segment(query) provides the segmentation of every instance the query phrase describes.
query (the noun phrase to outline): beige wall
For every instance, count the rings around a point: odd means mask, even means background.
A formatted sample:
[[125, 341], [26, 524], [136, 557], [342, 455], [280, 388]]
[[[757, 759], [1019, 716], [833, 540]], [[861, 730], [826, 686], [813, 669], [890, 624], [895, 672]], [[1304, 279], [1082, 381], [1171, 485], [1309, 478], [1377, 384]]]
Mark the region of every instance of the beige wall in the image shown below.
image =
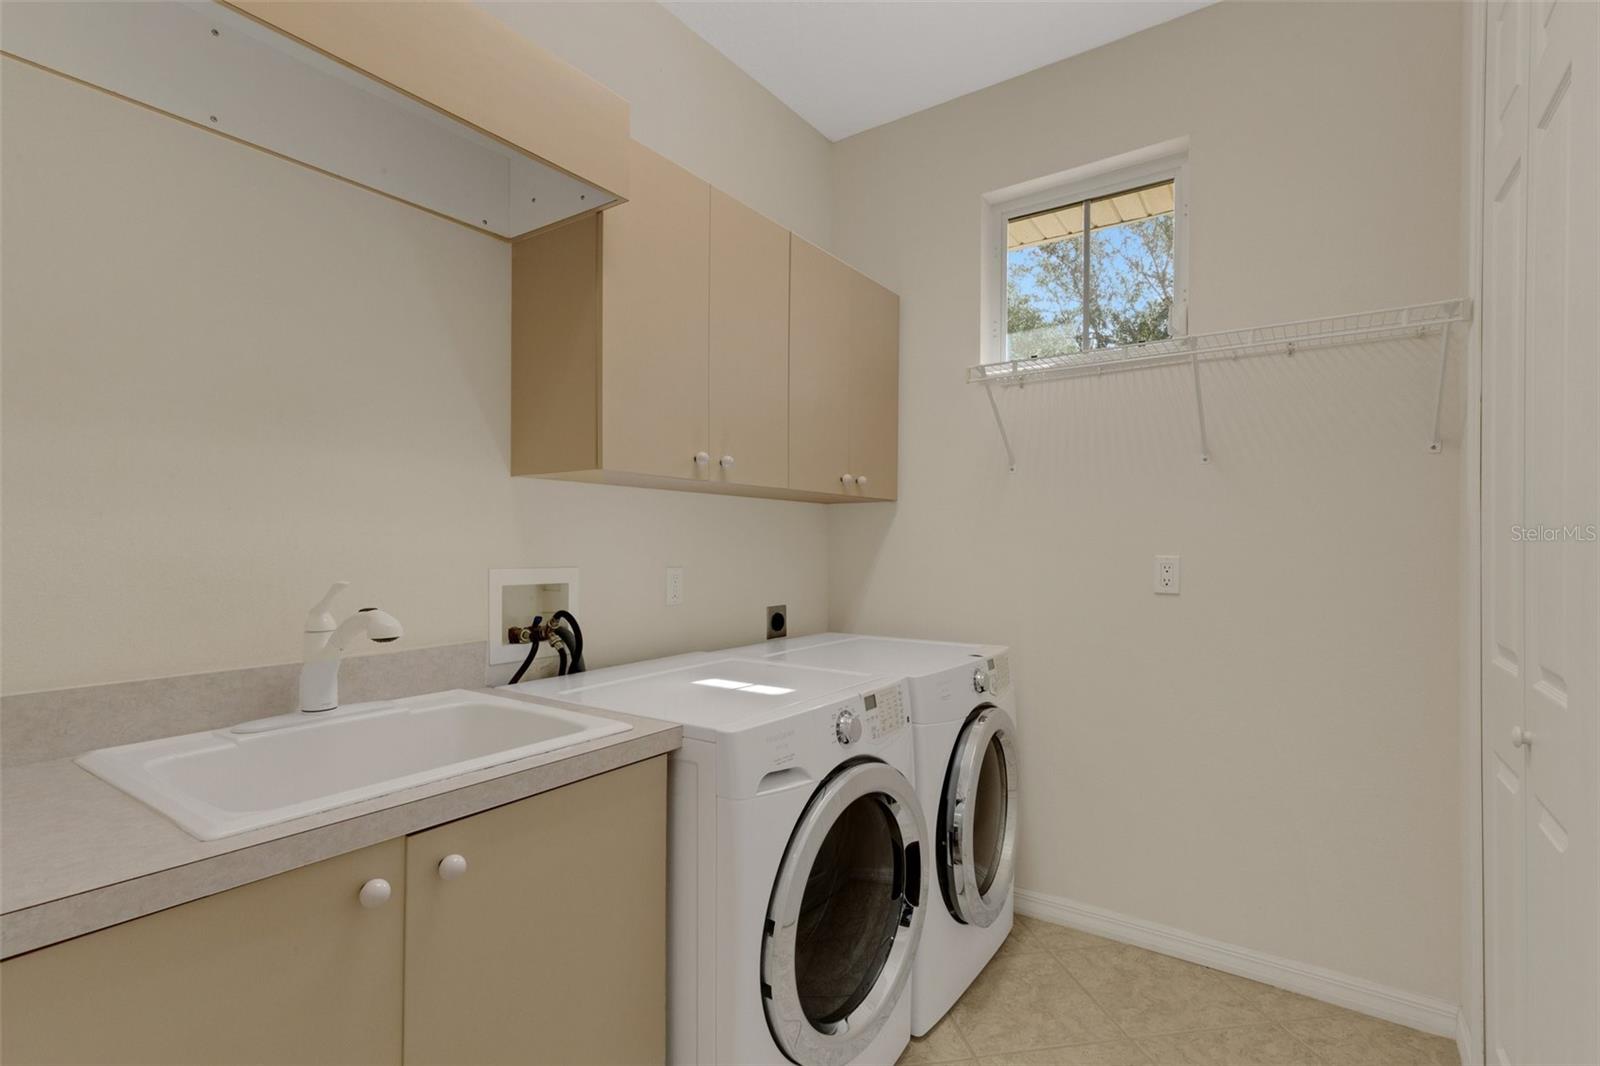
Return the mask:
[[[826, 142], [658, 7], [560, 4], [495, 7], [496, 14], [631, 99], [638, 139], [874, 274], [903, 296], [901, 502], [839, 509], [507, 478], [507, 248], [497, 242], [4, 60], [3, 66], [3, 546], [2, 688], [6, 693], [294, 660], [304, 608], [336, 576], [356, 582], [347, 606], [380, 603], [407, 623], [407, 647], [482, 639], [487, 567], [578, 564], [594, 664], [756, 638], [760, 605], [787, 599], [795, 632], [822, 626], [1008, 642], [1017, 649], [1026, 770], [1023, 886], [1447, 1000], [1458, 998], [1457, 666], [1458, 431], [1438, 458], [1422, 450], [1431, 412], [1431, 349], [1377, 347], [1208, 368], [1205, 389], [1215, 462], [1197, 462], [1189, 380], [1177, 370], [1062, 383], [1002, 396], [1019, 459], [1009, 475], [982, 395], [961, 382], [976, 353], [980, 194], [1167, 139], [1191, 137], [1191, 324], [1199, 331], [1461, 294], [1461, 16], [1453, 5], [1222, 5], [830, 147]], [[1184, 595], [1150, 595], [1151, 555], [1184, 555]], [[662, 567], [687, 567], [686, 606], [662, 606]]]
[[[821, 506], [521, 480], [508, 477], [509, 246], [6, 59], [3, 124], [3, 416], [3, 691], [12, 693], [297, 660], [303, 613], [335, 577], [354, 581], [343, 609], [378, 603], [406, 624], [405, 648], [484, 639], [487, 570], [491, 567], [578, 565], [591, 666], [761, 637], [764, 605], [786, 600], [795, 630], [817, 630], [826, 620], [826, 514]], [[729, 189], [763, 182], [764, 158], [743, 169], [736, 154], [695, 157], [700, 138], [662, 113], [648, 123], [685, 164]], [[769, 211], [822, 225], [825, 181], [796, 174], [763, 201]], [[664, 607], [666, 565], [686, 567], [686, 604]], [[742, 85], [716, 71], [720, 93], [772, 99], [747, 79]], [[691, 57], [654, 72], [664, 93]]]
[[[834, 628], [1004, 642], [1016, 648], [1024, 770], [1021, 886], [1447, 1001], [1458, 999], [1457, 599], [1460, 416], [1451, 417], [1444, 456], [1428, 455], [1435, 344], [1374, 346], [1204, 368], [1213, 463], [1199, 463], [1189, 371], [1172, 369], [1046, 384], [1001, 396], [1018, 459], [1010, 475], [983, 394], [963, 383], [963, 368], [978, 360], [981, 194], [1177, 137], [1190, 137], [1191, 327], [1197, 332], [1461, 296], [1462, 16], [1455, 4], [1223, 4], [837, 144], [835, 248], [902, 294], [900, 503], [832, 512], [831, 619]], [[1153, 555], [1183, 555], [1182, 596], [1151, 594]]]
[[826, 246], [831, 238], [830, 142], [657, 3], [616, 0], [605, 2], [479, 2], [480, 6], [630, 101], [632, 137], [811, 241]]

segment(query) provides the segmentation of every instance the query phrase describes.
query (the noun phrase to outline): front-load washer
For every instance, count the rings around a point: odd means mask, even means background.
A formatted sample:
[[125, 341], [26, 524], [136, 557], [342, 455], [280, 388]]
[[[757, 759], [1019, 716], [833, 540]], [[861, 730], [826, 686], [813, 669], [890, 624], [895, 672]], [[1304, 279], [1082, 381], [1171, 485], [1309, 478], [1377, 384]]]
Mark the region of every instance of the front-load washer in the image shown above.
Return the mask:
[[909, 689], [916, 762], [915, 779], [933, 839], [937, 890], [931, 894], [927, 927], [913, 966], [912, 1035], [922, 1036], [944, 1016], [998, 950], [1012, 928], [1019, 781], [1014, 699], [1010, 679], [1010, 660], [1007, 648], [837, 634], [773, 640], [730, 652], [764, 661], [903, 676]]
[[673, 659], [654, 673], [644, 664], [522, 683], [514, 689], [575, 708], [596, 707], [675, 722], [683, 728], [682, 746], [669, 761], [668, 1059], [674, 1063], [827, 1065], [893, 1064], [910, 1041], [910, 974], [933, 888], [926, 824], [913, 783], [914, 759], [905, 685], [896, 678], [715, 655]]

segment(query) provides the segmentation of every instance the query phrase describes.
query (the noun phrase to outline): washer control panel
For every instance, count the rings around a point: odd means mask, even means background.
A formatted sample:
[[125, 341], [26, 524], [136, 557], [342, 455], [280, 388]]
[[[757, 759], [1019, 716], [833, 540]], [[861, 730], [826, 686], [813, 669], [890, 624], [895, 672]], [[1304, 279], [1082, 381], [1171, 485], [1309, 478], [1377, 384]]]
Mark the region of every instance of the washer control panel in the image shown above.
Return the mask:
[[995, 694], [1003, 693], [1010, 685], [1010, 673], [1008, 656], [1002, 654], [982, 659], [974, 671], [972, 681], [975, 692], [982, 694], [986, 693]]
[[866, 693], [863, 700], [862, 722], [866, 738], [875, 740], [888, 736], [905, 727], [909, 721], [906, 706], [906, 699], [900, 686], [891, 686]]

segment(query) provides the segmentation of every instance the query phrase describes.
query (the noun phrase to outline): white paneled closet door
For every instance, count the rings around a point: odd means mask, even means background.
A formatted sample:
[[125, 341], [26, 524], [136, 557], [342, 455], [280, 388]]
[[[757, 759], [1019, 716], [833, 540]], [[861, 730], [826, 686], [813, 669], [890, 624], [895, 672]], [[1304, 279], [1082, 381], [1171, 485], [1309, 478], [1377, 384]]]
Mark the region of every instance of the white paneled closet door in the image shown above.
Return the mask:
[[1487, 36], [1485, 94], [1482, 334], [1483, 368], [1481, 531], [1482, 672], [1485, 1033], [1487, 1061], [1507, 1066], [1520, 1060], [1525, 971], [1524, 882], [1525, 757], [1512, 736], [1523, 725], [1524, 621], [1524, 545], [1512, 535], [1523, 523], [1523, 422], [1527, 97], [1529, 5], [1507, 0], [1490, 10]]
[[1489, 13], [1484, 149], [1483, 648], [1486, 1045], [1491, 1063], [1600, 1063], [1600, 728], [1600, 545], [1592, 539], [1600, 517], [1600, 47], [1600, 3], [1499, 3]]

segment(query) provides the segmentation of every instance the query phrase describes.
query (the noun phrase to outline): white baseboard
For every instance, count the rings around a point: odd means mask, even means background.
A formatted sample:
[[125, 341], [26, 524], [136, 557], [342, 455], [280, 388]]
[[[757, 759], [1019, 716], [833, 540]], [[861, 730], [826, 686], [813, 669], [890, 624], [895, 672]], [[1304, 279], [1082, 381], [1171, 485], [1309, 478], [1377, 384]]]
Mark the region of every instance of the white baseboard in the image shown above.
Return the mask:
[[1464, 1066], [1483, 1066], [1482, 1046], [1473, 1032], [1465, 1010], [1458, 1010], [1455, 1035], [1460, 1063]]
[[[1222, 942], [1149, 921], [1133, 918], [1080, 902], [1019, 888], [1015, 893], [1015, 908], [1017, 912], [1204, 965], [1218, 970], [1266, 983], [1429, 1033], [1462, 1041], [1464, 1033], [1471, 1042], [1465, 1019], [1455, 1004], [1381, 985], [1374, 982]], [[1463, 1048], [1462, 1063], [1471, 1062]]]

